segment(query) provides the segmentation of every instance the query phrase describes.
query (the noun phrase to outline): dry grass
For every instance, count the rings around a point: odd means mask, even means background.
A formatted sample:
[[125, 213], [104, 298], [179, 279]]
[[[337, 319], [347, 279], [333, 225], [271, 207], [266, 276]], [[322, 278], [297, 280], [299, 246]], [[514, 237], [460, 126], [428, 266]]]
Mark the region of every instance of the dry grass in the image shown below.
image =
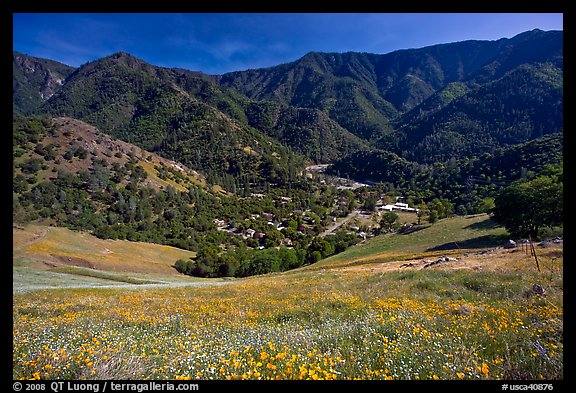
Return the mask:
[[39, 262], [47, 267], [53, 267], [69, 265], [87, 267], [99, 270], [118, 272], [129, 272], [171, 275], [179, 275], [172, 267], [176, 260], [192, 258], [196, 253], [167, 246], [147, 243], [118, 240], [107, 240], [99, 239], [87, 233], [77, 232], [64, 228], [33, 226], [28, 226], [23, 230], [13, 229], [14, 258], [25, 257]]
[[149, 364], [146, 360], [139, 356], [132, 356], [128, 354], [120, 355], [116, 354], [103, 358], [96, 358], [91, 367], [82, 369], [77, 379], [114, 380], [118, 380], [135, 379], [141, 376], [149, 375], [153, 369], [153, 364]]
[[138, 165], [142, 167], [150, 178], [146, 180], [152, 185], [155, 184], [166, 188], [169, 186], [173, 187], [176, 191], [187, 192], [190, 185], [199, 185], [202, 187], [206, 186], [206, 182], [205, 179], [185, 173], [184, 176], [185, 179], [184, 184], [179, 183], [171, 179], [164, 180], [158, 177], [158, 172], [153, 166], [158, 165], [161, 161], [157, 158], [152, 160], [152, 162], [144, 161], [138, 162]]
[[[415, 258], [384, 262], [374, 262], [374, 259], [366, 258], [366, 263], [360, 263], [364, 260], [356, 260], [353, 265], [333, 269], [354, 272], [358, 272], [368, 270], [374, 272], [385, 272], [401, 270], [423, 270], [427, 264], [444, 256], [448, 256], [456, 261], [449, 260], [429, 268], [448, 270], [458, 270], [463, 269], [479, 271], [485, 270], [494, 271], [537, 272], [537, 267], [534, 258], [517, 248], [512, 250], [500, 248], [488, 250], [455, 250], [447, 252], [435, 252], [423, 253]], [[561, 244], [548, 248], [536, 250], [541, 270], [553, 270], [562, 268], [552, 262], [563, 256], [563, 248]]]

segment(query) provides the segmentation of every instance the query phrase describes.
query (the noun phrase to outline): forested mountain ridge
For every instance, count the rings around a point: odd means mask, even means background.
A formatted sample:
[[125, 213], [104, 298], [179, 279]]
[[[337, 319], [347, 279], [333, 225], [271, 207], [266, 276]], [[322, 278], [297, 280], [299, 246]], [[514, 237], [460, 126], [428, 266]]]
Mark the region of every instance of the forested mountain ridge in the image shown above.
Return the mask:
[[[532, 30], [513, 37], [490, 41], [464, 41], [396, 51], [385, 54], [312, 52], [293, 62], [267, 68], [212, 75], [182, 69], [156, 67], [123, 51], [88, 63], [74, 70], [64, 65], [65, 76], [43, 101], [31, 106], [20, 106], [22, 92], [42, 89], [39, 83], [14, 83], [14, 112], [67, 116], [83, 120], [118, 138], [182, 163], [206, 174], [210, 181], [220, 183], [241, 179], [287, 183], [302, 169], [305, 161], [317, 163], [347, 162], [347, 156], [375, 150], [374, 154], [391, 158], [390, 153], [408, 162], [430, 164], [468, 157], [529, 141], [544, 135], [563, 132], [563, 31]], [[14, 53], [14, 80], [20, 82], [25, 55]], [[338, 171], [344, 176], [359, 172], [338, 164]]]
[[348, 154], [355, 152], [369, 149], [369, 144], [342, 127], [321, 110], [306, 108], [298, 108], [270, 101], [253, 102], [247, 108], [246, 113], [250, 125], [279, 141], [316, 162], [321, 163], [331, 162]]
[[[212, 160], [210, 156], [214, 151], [204, 152], [202, 148], [214, 141], [205, 139], [219, 134], [213, 130], [231, 130], [221, 143], [220, 149], [228, 155], [242, 156], [247, 147], [254, 152], [265, 150], [263, 155], [278, 154], [285, 157], [284, 148], [278, 141], [316, 162], [328, 162], [350, 152], [367, 148], [366, 143], [359, 139], [317, 110], [288, 107], [271, 102], [256, 102], [230, 89], [223, 88], [210, 81], [211, 77], [198, 72], [157, 67], [124, 52], [120, 52], [86, 64], [71, 73], [62, 89], [40, 107], [33, 110], [15, 110], [15, 113], [34, 113], [76, 117], [88, 122], [113, 135], [152, 151], [170, 150], [165, 153], [203, 171], [225, 172], [228, 165], [220, 166], [213, 161], [226, 161], [222, 154]], [[204, 122], [203, 136], [197, 136], [198, 122]], [[175, 146], [175, 138], [181, 138], [188, 148]], [[198, 154], [181, 151], [189, 149], [191, 144], [197, 147]], [[229, 174], [235, 176], [242, 174], [233, 170]], [[261, 145], [259, 139], [268, 140]], [[203, 162], [198, 156], [207, 157]], [[264, 135], [276, 138], [271, 140]], [[186, 123], [188, 129], [182, 130]], [[255, 126], [262, 127], [256, 131]], [[18, 92], [15, 88], [15, 98]]]
[[436, 162], [431, 164], [409, 161], [391, 152], [379, 150], [355, 153], [334, 163], [327, 171], [331, 174], [340, 174], [345, 173], [351, 177], [375, 183], [379, 182], [389, 189], [400, 188], [419, 193], [432, 191], [456, 204], [467, 198], [476, 199], [477, 196], [464, 191], [469, 178], [479, 179], [490, 187], [481, 191], [481, 197], [489, 196], [501, 188], [503, 184], [524, 178], [530, 174], [539, 173], [548, 165], [561, 165], [563, 161], [563, 145], [564, 139], [562, 133], [554, 133], [525, 142], [485, 152], [469, 157], [453, 158], [445, 162]]
[[471, 74], [468, 79], [477, 83], [481, 83], [499, 77], [523, 64], [535, 64], [551, 62], [562, 68], [563, 50], [563, 31], [543, 31], [535, 28], [534, 30], [521, 33], [510, 39], [501, 39], [497, 41], [503, 44], [497, 54], [485, 65], [479, 70]]
[[38, 112], [55, 116], [68, 116], [85, 121], [118, 138], [182, 163], [207, 175], [211, 182], [220, 182], [227, 176], [238, 178], [253, 177], [284, 182], [303, 166], [303, 159], [278, 142], [249, 126], [238, 103], [242, 98], [234, 98], [233, 93], [224, 92], [212, 83], [196, 77], [190, 72], [156, 67], [123, 52], [84, 65], [69, 76], [62, 88], [40, 107]]
[[549, 62], [562, 69], [563, 32], [534, 30], [509, 38], [495, 41], [468, 41], [430, 46], [418, 49], [399, 50], [387, 54], [349, 53], [310, 53], [293, 62], [269, 68], [234, 72], [222, 75], [219, 81], [222, 85], [232, 87], [252, 98], [273, 100], [295, 106], [321, 109], [351, 132], [365, 139], [374, 139], [385, 135], [399, 125], [390, 125], [390, 121], [414, 108], [438, 91], [455, 82], [463, 82], [472, 88], [499, 78], [523, 64], [534, 65]]
[[[373, 145], [379, 148], [393, 151], [409, 160], [432, 163], [493, 150], [498, 147], [522, 143], [549, 133], [563, 132], [563, 84], [562, 69], [551, 63], [534, 65], [521, 65], [498, 79], [475, 88], [464, 87], [452, 94], [452, 99], [434, 108], [427, 101], [406, 115], [410, 122], [397, 123], [396, 131], [382, 138]], [[430, 101], [437, 100], [437, 96], [433, 96]]]

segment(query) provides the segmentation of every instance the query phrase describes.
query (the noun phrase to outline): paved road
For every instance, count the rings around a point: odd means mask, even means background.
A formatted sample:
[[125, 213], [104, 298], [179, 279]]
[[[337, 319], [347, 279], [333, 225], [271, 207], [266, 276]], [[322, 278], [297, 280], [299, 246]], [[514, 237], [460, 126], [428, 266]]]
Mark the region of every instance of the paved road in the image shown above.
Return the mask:
[[329, 234], [336, 230], [344, 224], [353, 218], [357, 216], [360, 212], [359, 210], [355, 210], [342, 220], [336, 223], [331, 227], [329, 228], [319, 235], [320, 237], [324, 237]]

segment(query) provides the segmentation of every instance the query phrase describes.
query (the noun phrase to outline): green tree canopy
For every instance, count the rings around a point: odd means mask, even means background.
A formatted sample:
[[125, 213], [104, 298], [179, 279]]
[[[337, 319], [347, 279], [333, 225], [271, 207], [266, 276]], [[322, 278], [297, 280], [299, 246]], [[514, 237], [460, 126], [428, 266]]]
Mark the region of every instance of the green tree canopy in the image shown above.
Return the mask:
[[549, 167], [543, 174], [528, 181], [514, 182], [495, 198], [495, 206], [491, 211], [496, 222], [501, 224], [516, 238], [530, 236], [537, 239], [540, 228], [557, 226], [563, 224], [563, 170], [561, 165]]
[[380, 226], [382, 230], [392, 230], [397, 229], [400, 227], [399, 218], [398, 214], [397, 214], [393, 212], [388, 212], [383, 215], [382, 221], [381, 219], [380, 224]]

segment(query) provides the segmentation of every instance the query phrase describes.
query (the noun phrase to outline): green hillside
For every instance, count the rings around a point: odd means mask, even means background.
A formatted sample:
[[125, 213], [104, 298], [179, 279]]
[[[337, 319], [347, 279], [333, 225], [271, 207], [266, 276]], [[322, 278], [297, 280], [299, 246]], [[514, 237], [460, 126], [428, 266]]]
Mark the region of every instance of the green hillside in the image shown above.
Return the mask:
[[413, 111], [423, 117], [419, 120], [405, 118], [409, 123], [398, 124], [397, 131], [386, 136], [377, 142], [376, 146], [403, 154], [404, 158], [414, 161], [430, 163], [479, 154], [483, 152], [490, 152], [499, 147], [523, 143], [550, 133], [560, 133], [563, 129], [563, 76], [561, 64], [546, 63], [538, 66], [523, 65], [500, 78], [470, 90], [466, 93], [456, 92], [456, 96], [441, 109], [424, 116], [420, 115], [425, 111], [418, 108]]
[[[352, 154], [336, 161], [326, 169], [326, 173], [333, 175], [348, 176], [355, 179], [376, 183], [373, 187], [383, 192], [396, 191], [411, 199], [413, 204], [427, 203], [434, 199], [445, 199], [452, 203], [454, 212], [458, 214], [474, 214], [482, 212], [479, 206], [485, 198], [493, 198], [511, 182], [527, 178], [545, 170], [547, 165], [563, 165], [563, 146], [564, 138], [562, 133], [553, 133], [524, 142], [479, 153], [470, 157], [453, 157], [446, 162], [436, 162], [432, 164], [419, 163], [407, 160], [389, 151], [383, 150], [363, 151]], [[444, 143], [456, 145], [455, 139], [447, 137]]]
[[[254, 176], [261, 181], [286, 183], [294, 180], [294, 173], [302, 171], [305, 159], [317, 163], [328, 163], [375, 148], [396, 154], [403, 159], [431, 165], [477, 155], [563, 131], [563, 32], [533, 30], [509, 39], [493, 41], [466, 41], [397, 51], [385, 54], [312, 52], [293, 62], [271, 67], [211, 76], [181, 69], [157, 67], [122, 51], [74, 69], [48, 61], [14, 53], [13, 105], [15, 113], [28, 112], [34, 107], [36, 113], [77, 118], [98, 127], [104, 132], [202, 172], [212, 181], [225, 187], [231, 178], [245, 182]], [[338, 169], [341, 175], [358, 178], [354, 167]], [[48, 91], [39, 79], [47, 72], [53, 78]], [[44, 97], [31, 106], [20, 101], [29, 96]], [[36, 71], [48, 69], [42, 75], [28, 72], [34, 64]], [[374, 181], [384, 180], [376, 172]]]
[[[488, 212], [501, 190], [512, 182], [536, 177], [549, 164], [562, 166], [563, 126], [563, 32], [533, 30], [512, 38], [493, 41], [467, 41], [396, 51], [388, 54], [311, 52], [297, 61], [272, 67], [211, 76], [181, 69], [157, 67], [122, 51], [72, 69], [14, 53], [14, 66], [20, 73], [37, 64], [69, 72], [50, 92], [42, 93], [43, 86], [14, 72], [14, 106], [23, 91], [36, 91], [45, 100], [35, 112], [71, 123], [97, 126], [99, 131], [80, 134], [52, 126], [50, 119], [15, 118], [13, 129], [13, 218], [16, 223], [37, 222], [91, 231], [99, 237], [155, 242], [200, 252], [197, 260], [181, 262], [181, 270], [209, 276], [253, 274], [296, 267], [343, 250], [359, 239], [358, 233], [341, 233], [329, 244], [315, 237], [359, 207], [374, 209], [376, 200], [400, 198], [423, 212], [418, 222]], [[321, 174], [303, 169], [311, 163], [333, 163]], [[275, 247], [292, 248], [279, 260], [269, 263]], [[381, 233], [380, 217], [373, 216], [369, 235]], [[239, 269], [247, 261], [269, 265], [267, 269]], [[370, 183], [370, 187], [351, 190], [350, 179]]]
[[341, 253], [321, 261], [308, 268], [332, 268], [332, 267], [410, 259], [457, 252], [468, 249], [476, 249], [501, 246], [507, 238], [506, 230], [492, 222], [487, 214], [482, 215], [454, 217], [441, 220], [418, 231], [406, 234], [393, 233], [379, 236], [352, 247]]
[[[466, 89], [477, 89], [502, 79], [504, 85], [509, 84], [507, 74], [513, 74], [523, 67], [549, 63], [558, 69], [562, 69], [562, 47], [563, 39], [561, 31], [543, 31], [535, 29], [512, 38], [493, 41], [467, 41], [396, 51], [385, 54], [355, 53], [328, 53], [312, 52], [295, 61], [268, 68], [234, 72], [222, 75], [219, 79], [221, 85], [233, 88], [253, 99], [268, 100], [299, 107], [319, 109], [352, 133], [366, 140], [385, 138], [393, 131], [411, 124], [398, 122], [408, 111], [416, 111], [407, 120], [447, 105], [455, 95], [467, 95]], [[470, 105], [464, 112], [501, 110], [500, 103], [489, 97], [486, 101], [472, 95]], [[519, 99], [525, 105], [516, 116], [529, 115], [539, 107]], [[422, 134], [433, 133], [435, 124], [432, 118], [422, 128]], [[493, 123], [491, 133], [507, 129], [508, 125]], [[501, 100], [507, 100], [508, 86], [497, 86], [498, 91], [505, 93]], [[466, 132], [476, 132], [473, 125], [460, 122], [459, 126], [466, 126]], [[413, 139], [401, 149], [410, 150]], [[547, 132], [558, 130], [556, 114], [554, 127]], [[434, 96], [443, 90], [445, 97]], [[530, 96], [530, 84], [524, 92]], [[555, 106], [558, 100], [552, 99], [550, 103]], [[469, 124], [476, 120], [472, 114]], [[442, 146], [434, 145], [438, 149], [442, 152]], [[545, 88], [541, 93], [550, 94]]]

